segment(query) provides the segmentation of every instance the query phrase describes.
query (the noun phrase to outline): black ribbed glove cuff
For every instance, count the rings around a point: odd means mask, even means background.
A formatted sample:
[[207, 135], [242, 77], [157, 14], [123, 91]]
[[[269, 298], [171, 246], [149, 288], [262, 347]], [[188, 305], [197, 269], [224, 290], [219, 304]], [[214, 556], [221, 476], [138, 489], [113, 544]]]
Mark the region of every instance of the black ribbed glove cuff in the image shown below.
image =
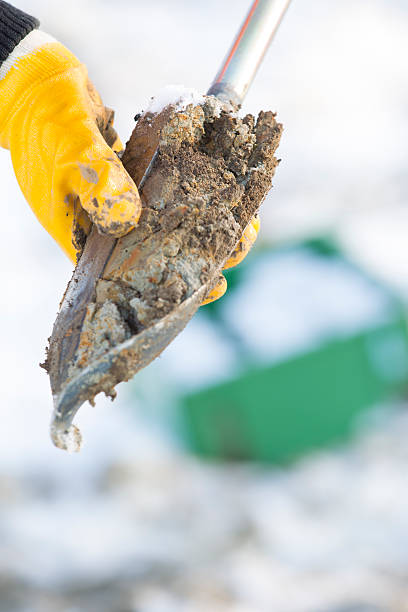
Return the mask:
[[26, 35], [39, 26], [39, 21], [35, 18], [10, 5], [2, 0], [0, 0], [0, 65], [4, 62], [13, 50]]

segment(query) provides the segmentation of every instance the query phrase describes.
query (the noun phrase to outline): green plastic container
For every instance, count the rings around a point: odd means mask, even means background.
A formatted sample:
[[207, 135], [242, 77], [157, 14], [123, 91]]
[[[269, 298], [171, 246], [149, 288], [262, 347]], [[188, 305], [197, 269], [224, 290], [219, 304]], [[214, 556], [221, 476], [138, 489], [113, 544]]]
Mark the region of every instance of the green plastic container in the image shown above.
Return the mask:
[[310, 450], [339, 441], [351, 433], [356, 417], [369, 408], [402, 391], [406, 385], [408, 369], [408, 342], [405, 320], [401, 318], [390, 324], [340, 341], [329, 343], [314, 351], [272, 366], [253, 369], [229, 381], [182, 397], [179, 407], [183, 420], [185, 437], [191, 449], [203, 456], [233, 459], [247, 459], [271, 462], [283, 462], [297, 457]]

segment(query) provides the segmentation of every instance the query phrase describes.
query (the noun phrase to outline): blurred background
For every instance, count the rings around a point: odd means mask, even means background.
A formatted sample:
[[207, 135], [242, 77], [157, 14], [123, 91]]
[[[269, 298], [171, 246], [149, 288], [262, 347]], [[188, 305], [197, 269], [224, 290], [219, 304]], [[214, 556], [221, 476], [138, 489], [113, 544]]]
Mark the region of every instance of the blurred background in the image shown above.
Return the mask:
[[[7, 151], [0, 151], [3, 220], [0, 231], [3, 266], [0, 305], [1, 362], [0, 505], [0, 612], [408, 612], [408, 412], [407, 408], [408, 356], [406, 317], [408, 294], [408, 182], [407, 178], [408, 104], [408, 5], [402, 0], [294, 0], [245, 102], [244, 111], [275, 110], [285, 129], [278, 155], [282, 160], [261, 216], [262, 226], [257, 247], [242, 266], [228, 275], [230, 291], [219, 303], [203, 308], [163, 356], [119, 390], [116, 402], [97, 397], [96, 408], [84, 406], [77, 419], [86, 443], [80, 455], [68, 455], [53, 447], [47, 433], [52, 404], [47, 375], [38, 367], [72, 266], [37, 222], [18, 190]], [[18, 0], [18, 6], [41, 19], [42, 27], [82, 58], [106, 104], [116, 110], [116, 126], [124, 142], [132, 132], [134, 117], [165, 84], [182, 84], [206, 91], [248, 7], [249, 0], [190, 2], [186, 0], [92, 0], [61, 3], [48, 0]]]

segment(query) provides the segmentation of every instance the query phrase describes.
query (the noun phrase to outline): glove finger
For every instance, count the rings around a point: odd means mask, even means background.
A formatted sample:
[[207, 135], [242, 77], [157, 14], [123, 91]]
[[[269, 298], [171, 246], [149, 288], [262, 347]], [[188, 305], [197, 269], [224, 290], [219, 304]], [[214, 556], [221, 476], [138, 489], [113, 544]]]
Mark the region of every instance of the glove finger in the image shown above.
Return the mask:
[[121, 153], [124, 151], [124, 147], [121, 140], [115, 131], [116, 135], [116, 138], [112, 144], [111, 147], [113, 151], [117, 154]]
[[118, 237], [126, 234], [137, 224], [141, 210], [141, 203], [137, 188], [135, 184], [113, 151], [105, 142], [100, 134], [95, 130], [93, 136], [93, 145], [76, 156], [78, 161], [69, 180], [71, 189], [67, 186], [69, 190], [79, 197], [82, 206], [98, 229], [102, 233]]
[[258, 215], [255, 215], [245, 230], [237, 246], [230, 257], [225, 264], [224, 269], [228, 269], [237, 265], [246, 257], [253, 245], [256, 240], [259, 231], [260, 225], [260, 220]]
[[79, 198], [75, 198], [70, 211], [72, 214], [71, 237], [71, 244], [73, 248], [67, 253], [73, 263], [76, 264], [83, 251], [87, 237], [91, 231], [92, 225], [88, 215], [82, 207], [79, 201]]
[[216, 285], [207, 295], [203, 302], [202, 302], [201, 306], [208, 304], [222, 297], [225, 293], [227, 289], [227, 282], [224, 276], [221, 274]]
[[124, 149], [123, 145], [116, 131], [113, 126], [115, 113], [113, 110], [103, 104], [102, 100], [98, 92], [88, 77], [87, 80], [87, 90], [92, 110], [93, 115], [99, 130], [107, 144], [108, 144], [115, 153], [121, 153]]

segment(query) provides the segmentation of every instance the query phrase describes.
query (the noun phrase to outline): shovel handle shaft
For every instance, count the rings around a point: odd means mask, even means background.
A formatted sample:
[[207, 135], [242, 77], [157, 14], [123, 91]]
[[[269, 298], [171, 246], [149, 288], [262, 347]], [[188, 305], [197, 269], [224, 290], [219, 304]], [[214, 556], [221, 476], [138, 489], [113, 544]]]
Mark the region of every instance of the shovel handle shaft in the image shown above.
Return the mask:
[[248, 90], [260, 64], [291, 0], [254, 0], [250, 9], [208, 92], [209, 95], [214, 95], [223, 101], [241, 104]]

